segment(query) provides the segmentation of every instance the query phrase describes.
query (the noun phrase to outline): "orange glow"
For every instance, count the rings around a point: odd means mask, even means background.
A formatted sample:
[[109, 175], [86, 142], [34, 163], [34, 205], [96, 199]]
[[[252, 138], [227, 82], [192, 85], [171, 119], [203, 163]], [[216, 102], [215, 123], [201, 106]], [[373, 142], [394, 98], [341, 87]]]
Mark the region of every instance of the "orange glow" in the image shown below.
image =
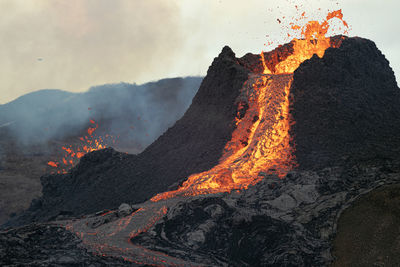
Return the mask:
[[[284, 60], [275, 64], [274, 71], [268, 70], [263, 51], [261, 55], [261, 62], [264, 69], [263, 74], [252, 74], [245, 84], [239, 98], [247, 99], [248, 109], [242, 119], [239, 112], [243, 107], [243, 103], [239, 101], [237, 116], [235, 120], [236, 128], [232, 134], [232, 138], [226, 145], [222, 156], [218, 165], [209, 170], [202, 173], [192, 175], [185, 181], [181, 187], [174, 191], [166, 192], [154, 196], [151, 200], [156, 201], [177, 196], [185, 196], [214, 193], [245, 189], [257, 183], [265, 177], [262, 173], [275, 174], [282, 178], [297, 165], [294, 156], [294, 149], [291, 145], [291, 138], [289, 134], [289, 130], [292, 123], [289, 110], [289, 95], [294, 72], [300, 64], [314, 55], [323, 56], [327, 48], [331, 47], [331, 39], [326, 36], [331, 18], [338, 18], [347, 29], [347, 24], [343, 19], [343, 15], [340, 9], [329, 13], [323, 22], [310, 21], [303, 27], [292, 24], [292, 30], [301, 30], [302, 39], [292, 39], [293, 52]], [[306, 17], [304, 12], [301, 17]]]
[[55, 168], [59, 167], [58, 166], [58, 163], [51, 161], [50, 160], [47, 164], [50, 166], [54, 167]]
[[115, 138], [107, 134], [105, 140], [100, 136], [96, 136], [94, 132], [98, 129], [98, 125], [94, 120], [90, 120], [90, 122], [94, 126], [90, 126], [87, 130], [88, 135], [83, 137], [78, 137], [81, 142], [78, 146], [74, 145], [64, 146], [60, 149], [64, 150], [65, 154], [61, 161], [62, 162], [56, 162], [52, 161], [48, 162], [48, 165], [54, 168], [58, 168], [57, 173], [67, 173], [68, 169], [74, 166], [78, 161], [81, 158], [87, 153], [98, 150], [103, 149], [107, 147], [107, 143], [115, 143]]
[[292, 80], [292, 75], [254, 75], [247, 82], [242, 93], [248, 97], [249, 107], [244, 117], [239, 122], [230, 142], [225, 146], [225, 151], [218, 165], [208, 171], [198, 174], [191, 175], [178, 190], [162, 193], [152, 198], [152, 202], [180, 195], [194, 195], [211, 193], [226, 192], [236, 189], [245, 189], [264, 178], [259, 173], [263, 171], [269, 171], [276, 174], [282, 178], [295, 165], [288, 131], [290, 126], [289, 109], [289, 92]]

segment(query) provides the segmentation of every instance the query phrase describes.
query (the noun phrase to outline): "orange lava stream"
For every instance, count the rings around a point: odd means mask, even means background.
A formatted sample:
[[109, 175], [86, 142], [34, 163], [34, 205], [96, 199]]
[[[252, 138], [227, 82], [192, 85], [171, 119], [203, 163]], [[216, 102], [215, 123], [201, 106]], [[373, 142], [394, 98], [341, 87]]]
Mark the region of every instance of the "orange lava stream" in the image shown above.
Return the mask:
[[270, 171], [282, 177], [294, 166], [293, 152], [290, 146], [289, 130], [290, 126], [289, 111], [289, 92], [292, 80], [292, 75], [255, 75], [249, 79], [242, 93], [249, 101], [249, 107], [244, 117], [239, 121], [236, 129], [233, 133], [231, 141], [227, 143], [224, 154], [219, 164], [210, 170], [199, 174], [191, 175], [178, 190], [162, 193], [152, 198], [152, 202], [176, 196], [183, 196], [223, 192], [243, 189], [262, 180], [263, 176], [258, 174], [263, 171]]

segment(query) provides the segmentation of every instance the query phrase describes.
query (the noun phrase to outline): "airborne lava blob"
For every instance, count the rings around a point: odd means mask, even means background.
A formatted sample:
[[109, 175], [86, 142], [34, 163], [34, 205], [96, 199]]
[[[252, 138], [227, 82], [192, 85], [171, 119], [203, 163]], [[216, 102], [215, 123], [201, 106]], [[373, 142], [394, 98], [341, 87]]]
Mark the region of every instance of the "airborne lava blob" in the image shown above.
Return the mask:
[[349, 25], [344, 21], [341, 9], [329, 13], [321, 23], [317, 21], [310, 21], [303, 27], [291, 23], [292, 30], [301, 31], [301, 39], [292, 39], [293, 53], [284, 60], [276, 64], [273, 70], [268, 69], [263, 53], [261, 53], [261, 59], [264, 69], [262, 74], [252, 74], [242, 90], [237, 110], [248, 104], [248, 109], [242, 119], [239, 113], [236, 122], [236, 128], [232, 135], [232, 139], [225, 147], [225, 152], [221, 159], [219, 164], [210, 170], [202, 173], [191, 175], [178, 190], [159, 194], [152, 198], [152, 202], [177, 196], [184, 196], [214, 193], [245, 189], [263, 179], [262, 172], [274, 173], [283, 178], [292, 168], [296, 166], [291, 139], [289, 132], [290, 126], [293, 122], [290, 117], [289, 106], [289, 99], [290, 89], [293, 78], [293, 73], [301, 63], [310, 58], [315, 54], [322, 57], [328, 47], [336, 47], [337, 43], [333, 42], [326, 36], [330, 26], [330, 21], [335, 18], [342, 22], [345, 30]]

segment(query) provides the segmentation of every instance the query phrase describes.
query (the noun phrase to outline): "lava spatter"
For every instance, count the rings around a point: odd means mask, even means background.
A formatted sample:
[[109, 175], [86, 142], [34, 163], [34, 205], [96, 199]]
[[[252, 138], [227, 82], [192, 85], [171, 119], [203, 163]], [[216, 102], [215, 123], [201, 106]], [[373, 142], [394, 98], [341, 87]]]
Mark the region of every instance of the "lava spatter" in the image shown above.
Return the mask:
[[86, 131], [87, 135], [78, 138], [80, 143], [76, 145], [67, 145], [60, 147], [64, 152], [64, 156], [59, 162], [55, 161], [50, 161], [46, 164], [49, 166], [57, 169], [56, 173], [61, 174], [67, 173], [69, 169], [76, 165], [80, 158], [82, 158], [86, 154], [98, 150], [107, 148], [108, 144], [115, 144], [116, 140], [112, 135], [106, 134], [104, 137], [96, 135], [95, 131], [98, 129], [99, 125], [95, 121], [91, 119], [90, 124]]

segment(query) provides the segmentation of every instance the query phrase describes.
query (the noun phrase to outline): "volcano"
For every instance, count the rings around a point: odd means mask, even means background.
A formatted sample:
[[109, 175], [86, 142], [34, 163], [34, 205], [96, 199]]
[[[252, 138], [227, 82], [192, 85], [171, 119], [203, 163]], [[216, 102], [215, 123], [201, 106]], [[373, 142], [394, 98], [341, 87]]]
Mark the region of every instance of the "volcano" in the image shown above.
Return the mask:
[[[54, 221], [66, 231], [75, 233], [89, 250], [95, 254], [122, 259], [127, 263], [156, 265], [257, 266], [321, 266], [331, 262], [330, 244], [335, 233], [339, 214], [358, 197], [379, 186], [400, 182], [400, 91], [388, 62], [372, 41], [358, 37], [350, 38], [340, 35], [329, 38], [324, 37], [327, 30], [325, 23], [320, 24], [310, 23], [304, 30], [304, 39], [297, 39], [268, 53], [248, 54], [238, 59], [229, 47], [225, 47], [210, 67], [191, 105], [184, 116], [139, 155], [129, 155], [108, 149], [91, 152], [82, 157], [80, 163], [66, 174], [56, 174], [42, 177], [43, 197], [33, 201], [28, 211], [8, 223], [13, 226], [34, 222]], [[333, 12], [326, 18], [342, 18], [341, 13]], [[18, 238], [18, 231], [8, 231], [8, 235]], [[36, 231], [34, 226], [26, 226], [23, 231]]]

